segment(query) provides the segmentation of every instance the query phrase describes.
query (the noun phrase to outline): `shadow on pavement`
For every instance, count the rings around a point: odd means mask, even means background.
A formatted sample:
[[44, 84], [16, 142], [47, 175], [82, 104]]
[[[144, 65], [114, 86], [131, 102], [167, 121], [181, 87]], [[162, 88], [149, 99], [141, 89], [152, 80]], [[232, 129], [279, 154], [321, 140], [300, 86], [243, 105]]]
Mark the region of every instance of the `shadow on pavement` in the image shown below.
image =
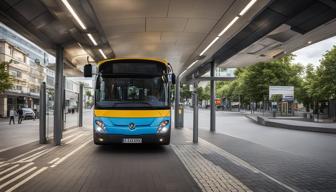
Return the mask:
[[97, 146], [97, 148], [96, 152], [101, 153], [107, 153], [122, 154], [129, 153], [133, 154], [156, 153], [154, 154], [160, 153], [164, 153], [167, 151], [166, 147], [168, 146], [152, 145], [148, 145], [142, 144], [144, 145], [125, 144], [114, 144], [110, 145], [105, 145]]

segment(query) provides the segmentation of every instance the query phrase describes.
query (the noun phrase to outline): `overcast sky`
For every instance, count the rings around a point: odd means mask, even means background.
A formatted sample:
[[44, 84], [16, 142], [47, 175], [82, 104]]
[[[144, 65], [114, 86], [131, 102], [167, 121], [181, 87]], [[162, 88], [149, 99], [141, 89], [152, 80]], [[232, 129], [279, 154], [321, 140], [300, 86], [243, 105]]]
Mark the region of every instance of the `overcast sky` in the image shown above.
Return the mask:
[[301, 49], [294, 52], [292, 53], [296, 56], [294, 61], [297, 63], [302, 63], [300, 64], [306, 65], [310, 63], [316, 66], [318, 66], [320, 62], [319, 62], [321, 58], [322, 58], [326, 51], [330, 50], [333, 46], [334, 45], [336, 45], [336, 36], [333, 37], [325, 40], [324, 40], [306, 47]]

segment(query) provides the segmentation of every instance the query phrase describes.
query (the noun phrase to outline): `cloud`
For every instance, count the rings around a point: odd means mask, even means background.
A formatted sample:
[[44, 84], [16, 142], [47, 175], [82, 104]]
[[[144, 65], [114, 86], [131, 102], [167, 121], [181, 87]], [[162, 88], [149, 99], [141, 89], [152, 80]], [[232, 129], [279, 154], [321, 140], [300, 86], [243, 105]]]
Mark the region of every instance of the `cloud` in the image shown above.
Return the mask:
[[303, 48], [292, 53], [297, 56], [295, 57], [294, 62], [304, 64], [302, 65], [306, 65], [310, 63], [316, 66], [320, 65], [320, 61], [324, 54], [334, 46], [332, 45], [336, 45], [336, 36], [333, 37], [311, 45]]

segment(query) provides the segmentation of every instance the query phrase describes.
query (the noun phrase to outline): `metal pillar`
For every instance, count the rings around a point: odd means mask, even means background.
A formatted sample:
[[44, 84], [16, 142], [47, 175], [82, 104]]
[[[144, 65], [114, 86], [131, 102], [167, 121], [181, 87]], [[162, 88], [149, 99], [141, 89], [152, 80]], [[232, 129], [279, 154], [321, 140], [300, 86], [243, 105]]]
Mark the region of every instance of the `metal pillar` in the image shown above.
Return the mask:
[[177, 75], [176, 79], [175, 90], [175, 118], [174, 120], [175, 124], [175, 128], [182, 128], [183, 126], [183, 117], [180, 116], [182, 115], [181, 113], [183, 109], [183, 108], [180, 107], [180, 79]]
[[196, 81], [194, 84], [194, 89], [192, 94], [193, 100], [193, 143], [198, 143], [198, 105], [197, 88], [198, 84]]
[[65, 105], [66, 97], [66, 92], [65, 88], [66, 78], [67, 77], [63, 76], [62, 85], [63, 89], [62, 96], [63, 99], [62, 100], [62, 123], [63, 121], [62, 126], [61, 139], [62, 137], [62, 135], [65, 128], [66, 120], [67, 122], [65, 110], [66, 105], [65, 107], [66, 103]]
[[40, 108], [39, 113], [39, 142], [40, 144], [44, 144], [47, 143], [46, 132], [46, 86], [45, 82], [42, 82], [40, 88], [40, 99], [39, 104]]
[[64, 64], [63, 60], [64, 48], [60, 46], [57, 46], [56, 53], [56, 61], [55, 82], [55, 94], [54, 115], [54, 141], [55, 145], [61, 145], [62, 131], [64, 125], [63, 118], [63, 98], [64, 91], [63, 74]]
[[[216, 96], [215, 81], [213, 79], [211, 80], [210, 81], [210, 106], [211, 104], [210, 113], [210, 130], [211, 132], [215, 132], [216, 128], [216, 107], [215, 102]], [[212, 61], [211, 66], [210, 74], [211, 78], [213, 78], [215, 75], [215, 63], [213, 62]]]
[[83, 96], [84, 84], [82, 83], [80, 83], [79, 92], [79, 116], [78, 120], [79, 118], [78, 126], [81, 127], [83, 126]]

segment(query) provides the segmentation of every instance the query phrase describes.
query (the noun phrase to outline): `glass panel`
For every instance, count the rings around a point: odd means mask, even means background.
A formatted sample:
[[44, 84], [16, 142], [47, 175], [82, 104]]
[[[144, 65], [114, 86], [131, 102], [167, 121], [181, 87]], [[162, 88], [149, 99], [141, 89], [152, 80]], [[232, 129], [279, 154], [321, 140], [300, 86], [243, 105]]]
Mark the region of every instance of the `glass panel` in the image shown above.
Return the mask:
[[79, 88], [79, 84], [69, 79], [66, 79], [65, 86], [66, 86], [65, 91], [65, 100], [64, 113], [65, 129], [78, 126], [79, 119], [78, 115], [78, 108]]
[[96, 108], [165, 108], [169, 107], [168, 98], [168, 86], [167, 81], [164, 77], [142, 78], [119, 78], [105, 77], [99, 76], [97, 80], [96, 93]]
[[46, 92], [46, 98], [47, 96], [46, 105], [47, 109], [46, 110], [46, 133], [47, 139], [51, 138], [52, 134], [53, 136], [54, 119], [54, 104], [55, 96], [54, 98], [55, 93], [54, 89], [49, 88]]

